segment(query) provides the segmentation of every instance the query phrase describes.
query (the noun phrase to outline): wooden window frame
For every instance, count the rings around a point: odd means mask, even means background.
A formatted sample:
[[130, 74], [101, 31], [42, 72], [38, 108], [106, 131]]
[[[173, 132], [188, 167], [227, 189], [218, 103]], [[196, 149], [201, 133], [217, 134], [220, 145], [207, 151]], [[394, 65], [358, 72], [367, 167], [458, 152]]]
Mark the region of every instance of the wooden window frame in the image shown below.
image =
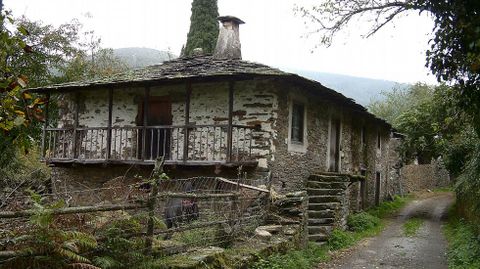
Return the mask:
[[[288, 150], [289, 152], [306, 153], [308, 144], [307, 127], [307, 118], [308, 110], [306, 101], [300, 98], [296, 98], [290, 97], [289, 107], [288, 128], [288, 140], [287, 138]], [[293, 121], [293, 114], [295, 105], [299, 105], [303, 107], [303, 119], [302, 128], [303, 126], [302, 135], [302, 141], [297, 141], [292, 139]]]

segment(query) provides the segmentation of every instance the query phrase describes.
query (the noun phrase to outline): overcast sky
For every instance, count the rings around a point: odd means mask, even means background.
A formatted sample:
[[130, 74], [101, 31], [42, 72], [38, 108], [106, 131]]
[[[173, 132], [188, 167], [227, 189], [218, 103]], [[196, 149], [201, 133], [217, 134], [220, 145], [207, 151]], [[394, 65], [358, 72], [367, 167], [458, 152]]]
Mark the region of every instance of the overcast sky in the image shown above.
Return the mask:
[[[308, 6], [320, 0], [218, 0], [220, 15], [235, 15], [246, 22], [240, 29], [243, 58], [281, 68], [302, 69], [412, 83], [419, 81], [431, 83], [436, 81], [425, 66], [425, 54], [433, 25], [431, 18], [412, 13], [397, 20], [367, 40], [360, 37], [365, 31], [365, 22], [356, 22], [339, 36], [330, 48], [321, 47], [314, 49], [317, 40], [313, 37], [304, 37], [307, 31], [303, 19], [293, 13], [294, 4]], [[102, 39], [103, 47], [119, 48], [126, 47], [145, 47], [170, 51], [177, 55], [185, 42], [189, 26], [191, 0], [79, 0], [75, 1], [65, 0], [4, 0], [4, 7], [13, 11], [15, 16], [25, 15], [29, 18], [56, 25], [69, 21], [73, 18], [77, 18], [85, 24], [86, 28], [94, 30]], [[90, 18], [85, 17], [86, 13], [92, 14]]]

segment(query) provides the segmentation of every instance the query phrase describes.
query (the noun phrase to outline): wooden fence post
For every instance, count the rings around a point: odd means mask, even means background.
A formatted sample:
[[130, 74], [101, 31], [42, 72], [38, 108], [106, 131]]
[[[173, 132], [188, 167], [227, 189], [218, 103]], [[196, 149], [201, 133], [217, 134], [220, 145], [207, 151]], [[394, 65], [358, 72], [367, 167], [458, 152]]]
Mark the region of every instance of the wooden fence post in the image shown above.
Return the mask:
[[155, 217], [155, 209], [157, 201], [157, 197], [159, 190], [159, 186], [161, 178], [161, 174], [163, 173], [164, 156], [156, 159], [155, 167], [150, 178], [152, 186], [152, 190], [149, 198], [147, 203], [148, 213], [148, 219], [146, 235], [145, 246], [145, 255], [151, 255], [153, 246], [154, 229]]

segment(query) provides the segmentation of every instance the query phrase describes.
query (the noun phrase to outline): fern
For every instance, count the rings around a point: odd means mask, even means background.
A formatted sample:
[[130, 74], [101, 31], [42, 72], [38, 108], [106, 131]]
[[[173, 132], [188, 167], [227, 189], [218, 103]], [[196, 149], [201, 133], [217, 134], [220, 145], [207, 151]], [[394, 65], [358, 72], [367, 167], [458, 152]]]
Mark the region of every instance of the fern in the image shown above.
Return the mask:
[[142, 216], [137, 216], [113, 221], [108, 227], [104, 227], [100, 233], [107, 239], [99, 245], [96, 256], [92, 259], [94, 264], [104, 269], [125, 269], [136, 268], [138, 264], [149, 259], [140, 250], [144, 248], [144, 240], [137, 238], [130, 238], [126, 236], [126, 234], [140, 232], [142, 229], [141, 221], [143, 220]]
[[103, 269], [108, 269], [117, 268], [121, 266], [121, 262], [120, 264], [115, 258], [107, 256], [104, 256], [100, 257], [95, 257], [93, 260], [94, 263]]
[[96, 247], [97, 243], [94, 237], [88, 234], [76, 231], [65, 231], [56, 227], [54, 223], [53, 209], [62, 207], [64, 202], [58, 202], [51, 204], [46, 204], [38, 194], [32, 193], [31, 197], [33, 204], [34, 213], [30, 219], [32, 226], [26, 235], [20, 236], [14, 239], [15, 245], [15, 249], [19, 252], [20, 256], [8, 260], [3, 264], [2, 268], [15, 268], [20, 269], [25, 268], [99, 268], [92, 265], [89, 259], [81, 255], [81, 251], [92, 249]]

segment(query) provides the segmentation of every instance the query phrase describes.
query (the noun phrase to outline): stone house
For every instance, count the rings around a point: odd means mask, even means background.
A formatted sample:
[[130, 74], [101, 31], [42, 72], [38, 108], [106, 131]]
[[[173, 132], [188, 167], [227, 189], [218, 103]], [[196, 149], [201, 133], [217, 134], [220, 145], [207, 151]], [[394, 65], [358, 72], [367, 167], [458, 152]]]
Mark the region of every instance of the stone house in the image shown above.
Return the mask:
[[352, 100], [318, 82], [260, 64], [241, 60], [241, 55], [238, 28], [242, 21], [233, 17], [219, 17], [222, 25], [215, 54], [181, 58], [153, 66], [94, 81], [74, 82], [33, 89], [37, 92], [58, 100], [58, 120], [53, 128], [47, 120], [43, 134], [43, 159], [53, 166], [56, 177], [93, 187], [107, 180], [124, 174], [133, 165], [140, 170], [149, 171], [158, 156], [165, 156], [168, 173], [173, 177], [220, 174], [225, 177], [236, 177], [239, 166], [253, 178], [264, 176], [271, 171], [273, 187], [280, 192], [304, 189], [311, 174], [330, 172], [340, 174], [364, 175], [367, 179], [352, 193], [354, 208], [369, 206], [379, 202], [395, 192], [395, 178], [391, 176], [393, 167], [390, 143], [392, 128], [388, 123], [372, 115], [363, 107]]

